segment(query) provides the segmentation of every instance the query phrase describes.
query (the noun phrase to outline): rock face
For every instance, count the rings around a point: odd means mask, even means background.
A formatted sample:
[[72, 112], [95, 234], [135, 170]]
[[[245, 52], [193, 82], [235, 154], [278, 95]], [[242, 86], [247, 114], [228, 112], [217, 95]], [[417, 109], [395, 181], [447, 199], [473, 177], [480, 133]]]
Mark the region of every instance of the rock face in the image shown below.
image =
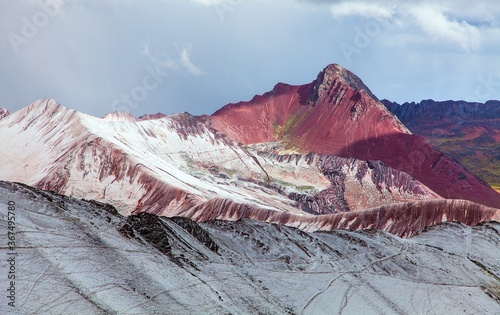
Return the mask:
[[[496, 120], [500, 119], [500, 101], [488, 101], [485, 103], [480, 103], [461, 101], [435, 101], [430, 99], [424, 100], [419, 103], [412, 102], [400, 104], [386, 100], [382, 100], [382, 103], [404, 123], [409, 128], [417, 127], [422, 124], [426, 124], [430, 126], [435, 126], [441, 123], [448, 123], [457, 118], [464, 121], [467, 125], [471, 121], [485, 121], [488, 126], [493, 124]], [[457, 126], [459, 123], [455, 121]]]
[[500, 207], [500, 195], [478, 178], [467, 171], [462, 166], [433, 147], [423, 138], [413, 134], [377, 100], [360, 79], [345, 69], [337, 65], [328, 65], [312, 83], [300, 86], [293, 86], [280, 83], [270, 92], [254, 97], [251, 101], [227, 105], [210, 116], [199, 117], [217, 130], [244, 144], [251, 144], [267, 142], [278, 142], [284, 146], [286, 152], [329, 154], [344, 157], [351, 157], [361, 160], [379, 160], [391, 167], [410, 175], [444, 198], [457, 199], [465, 199], [495, 207]]
[[378, 161], [363, 161], [352, 158], [345, 158], [329, 155], [318, 155], [311, 153], [307, 155], [294, 154], [290, 155], [268, 154], [259, 156], [263, 158], [274, 160], [285, 165], [296, 164], [303, 160], [309, 165], [316, 165], [323, 176], [330, 182], [331, 186], [314, 195], [303, 193], [292, 192], [288, 195], [292, 200], [297, 200], [301, 209], [309, 213], [322, 214], [361, 210], [395, 202], [435, 199], [442, 198], [424, 185], [405, 173], [393, 169]]
[[166, 115], [162, 113], [158, 113], [154, 114], [145, 114], [138, 117], [139, 120], [148, 120], [159, 119], [165, 117], [166, 117]]
[[[111, 206], [92, 201], [80, 200], [18, 184], [0, 181], [0, 209], [7, 209], [14, 201], [16, 217], [15, 307], [7, 306], [9, 301], [5, 294], [1, 297], [3, 313], [46, 314], [338, 314], [414, 314], [416, 309], [424, 313], [451, 314], [495, 314], [500, 312], [500, 251], [500, 224], [488, 223], [473, 228], [454, 223], [445, 224], [430, 228], [411, 239], [402, 239], [381, 231], [358, 232], [342, 231], [311, 233], [288, 227], [244, 219], [236, 222], [220, 221], [197, 223], [185, 218], [164, 218], [143, 213], [136, 216], [123, 217]], [[4, 231], [8, 231], [7, 215], [1, 215], [0, 226]], [[9, 261], [1, 259], [0, 269], [9, 270]], [[0, 248], [1, 257], [8, 257], [9, 249], [4, 246]]]
[[458, 161], [473, 173], [479, 176], [490, 184], [500, 189], [500, 101], [489, 101], [483, 104], [460, 101], [450, 101], [438, 102], [431, 100], [425, 100], [419, 103], [409, 103], [399, 104], [383, 100], [384, 105], [393, 113], [414, 133], [422, 136], [441, 151], [452, 158]]
[[4, 108], [0, 108], [0, 120], [9, 115], [9, 111], [8, 110]]

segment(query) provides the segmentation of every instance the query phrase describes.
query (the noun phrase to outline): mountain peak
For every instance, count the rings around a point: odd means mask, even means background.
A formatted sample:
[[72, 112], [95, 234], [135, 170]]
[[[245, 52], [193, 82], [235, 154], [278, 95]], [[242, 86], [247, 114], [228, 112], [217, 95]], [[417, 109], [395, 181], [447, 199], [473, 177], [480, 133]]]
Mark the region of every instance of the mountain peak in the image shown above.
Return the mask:
[[316, 80], [316, 84], [314, 88], [314, 95], [316, 99], [320, 99], [325, 95], [326, 91], [330, 90], [338, 80], [347, 85], [351, 88], [355, 90], [362, 90], [366, 92], [372, 99], [378, 100], [378, 99], [363, 82], [360, 78], [350, 71], [343, 67], [337, 64], [328, 64], [318, 75]]
[[45, 99], [41, 99], [34, 102], [28, 106], [24, 108], [19, 111], [21, 117], [31, 117], [35, 118], [39, 116], [44, 116], [51, 117], [55, 116], [59, 112], [76, 112], [61, 105], [52, 98], [47, 98]]
[[135, 116], [130, 113], [126, 112], [122, 112], [116, 111], [114, 112], [112, 112], [108, 113], [102, 117], [103, 120], [110, 121], [119, 121], [134, 122], [138, 120]]
[[378, 160], [393, 168], [404, 172], [415, 178], [442, 197], [453, 199], [466, 199], [495, 207], [500, 206], [500, 197], [496, 192], [471, 174], [455, 161], [445, 156], [420, 137], [411, 133], [371, 92], [361, 79], [348, 70], [336, 64], [331, 64], [321, 71], [316, 80], [306, 85], [296, 86], [277, 85], [272, 91], [249, 101], [227, 106], [216, 112], [210, 117], [211, 127], [239, 142], [247, 145], [263, 143], [279, 142], [285, 149], [305, 154], [311, 152], [365, 160]]
[[51, 98], [47, 98], [45, 99], [41, 99], [34, 102], [24, 109], [29, 113], [35, 112], [40, 114], [46, 112], [55, 112], [62, 108], [66, 109], [66, 108], [58, 103], [58, 102]]

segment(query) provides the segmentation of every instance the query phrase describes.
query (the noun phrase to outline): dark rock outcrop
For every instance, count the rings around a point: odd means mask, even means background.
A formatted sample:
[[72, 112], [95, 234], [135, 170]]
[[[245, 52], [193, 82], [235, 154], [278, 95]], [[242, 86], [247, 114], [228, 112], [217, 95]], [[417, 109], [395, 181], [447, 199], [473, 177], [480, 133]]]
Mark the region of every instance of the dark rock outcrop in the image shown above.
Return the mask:
[[139, 213], [141, 214], [130, 216], [128, 217], [125, 224], [123, 224], [119, 231], [125, 236], [136, 239], [142, 243], [146, 242], [150, 244], [161, 252], [166, 255], [171, 255], [171, 246], [168, 239], [168, 233], [160, 217], [146, 213]]
[[216, 253], [218, 252], [219, 247], [205, 230], [201, 228], [198, 224], [191, 220], [183, 217], [174, 217], [169, 219], [184, 229], [189, 233], [195, 237], [201, 243], [209, 249]]
[[4, 108], [0, 108], [0, 120], [4, 118], [10, 114], [8, 110]]
[[138, 117], [138, 120], [147, 120], [160, 119], [164, 117], [166, 117], [166, 115], [162, 113], [159, 112], [155, 114], [145, 114]]

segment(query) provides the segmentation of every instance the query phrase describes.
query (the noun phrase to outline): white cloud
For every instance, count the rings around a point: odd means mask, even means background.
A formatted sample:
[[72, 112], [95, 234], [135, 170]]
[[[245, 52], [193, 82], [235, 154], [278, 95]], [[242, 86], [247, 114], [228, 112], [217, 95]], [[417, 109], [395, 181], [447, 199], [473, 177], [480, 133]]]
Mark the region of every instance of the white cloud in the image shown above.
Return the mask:
[[219, 4], [222, 1], [218, 0], [191, 0], [195, 3], [196, 3], [208, 6], [213, 5]]
[[179, 60], [180, 65], [186, 69], [189, 73], [195, 76], [203, 75], [203, 71], [198, 68], [198, 67], [194, 65], [190, 58], [191, 50], [190, 46], [189, 48], [183, 48], [180, 53]]
[[235, 5], [240, 3], [244, 0], [191, 0], [192, 2], [203, 5], [208, 6], [223, 5], [221, 4]]
[[157, 69], [168, 70], [174, 70], [178, 67], [177, 63], [173, 60], [167, 57], [162, 57], [157, 55], [159, 54], [155, 53], [152, 53], [150, 49], [149, 44], [146, 43], [143, 49], [140, 54], [146, 56], [146, 58], [150, 60], [149, 61], [153, 63], [153, 67]]
[[141, 55], [146, 56], [153, 64], [155, 68], [165, 70], [186, 71], [190, 74], [194, 76], [199, 76], [205, 73], [193, 63], [190, 56], [191, 54], [191, 46], [180, 48], [176, 43], [175, 46], [178, 51], [178, 57], [174, 59], [167, 56], [160, 56], [156, 53], [152, 53], [150, 49], [149, 44], [146, 43], [142, 51], [141, 50]]
[[[479, 11], [475, 10], [467, 11], [468, 6], [462, 6], [447, 1], [433, 2], [425, 0], [426, 1], [415, 1], [410, 3], [393, 1], [375, 1], [369, 3], [365, 1], [343, 1], [331, 5], [330, 8], [332, 16], [338, 18], [353, 16], [359, 16], [381, 20], [386, 22], [390, 21], [393, 25], [399, 27], [392, 30], [399, 34], [407, 32], [413, 33], [416, 31], [423, 41], [427, 41], [429, 38], [436, 42], [438, 41], [458, 46], [466, 51], [475, 50], [479, 48], [481, 40], [480, 31], [477, 27], [466, 21], [466, 17], [474, 21], [484, 20], [485, 16], [483, 10]], [[492, 19], [488, 17], [488, 20], [484, 23], [489, 23]]]
[[392, 7], [380, 4], [363, 2], [342, 2], [340, 3], [331, 5], [330, 9], [333, 16], [337, 18], [341, 18], [347, 16], [354, 15], [358, 15], [366, 17], [384, 18], [385, 19], [389, 18], [393, 15]]
[[478, 29], [464, 21], [453, 20], [446, 16], [443, 9], [436, 6], [426, 5], [422, 5], [420, 6], [415, 6], [410, 8], [409, 14], [414, 17], [415, 22], [425, 34], [434, 40], [442, 40], [448, 42], [457, 44], [465, 50], [474, 50], [479, 48], [480, 38], [480, 33]]

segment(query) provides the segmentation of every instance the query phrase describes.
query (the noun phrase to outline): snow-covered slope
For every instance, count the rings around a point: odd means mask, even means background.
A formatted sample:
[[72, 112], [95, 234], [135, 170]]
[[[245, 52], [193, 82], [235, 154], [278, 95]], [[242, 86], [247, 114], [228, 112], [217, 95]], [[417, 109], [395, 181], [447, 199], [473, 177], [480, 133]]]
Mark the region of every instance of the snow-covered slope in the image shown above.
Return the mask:
[[[330, 156], [306, 155], [276, 155], [260, 147], [243, 147], [186, 113], [144, 121], [135, 121], [131, 116], [113, 113], [103, 120], [65, 108], [52, 100], [43, 100], [11, 115], [0, 122], [0, 134], [5, 140], [5, 150], [0, 157], [0, 178], [22, 182], [41, 188], [80, 198], [93, 199], [111, 203], [123, 214], [146, 212], [170, 216], [181, 215], [200, 221], [215, 219], [234, 220], [241, 218], [250, 218], [294, 226], [309, 230], [343, 228], [353, 229], [378, 227], [387, 229], [405, 236], [413, 235], [428, 225], [415, 224], [416, 221], [436, 224], [448, 218], [466, 218], [461, 214], [471, 209], [479, 209], [478, 219], [463, 221], [469, 225], [498, 218], [496, 211], [469, 203], [444, 202], [444, 212], [434, 210], [439, 196], [407, 174], [392, 169], [379, 162], [367, 162]], [[408, 223], [405, 213], [411, 208], [400, 202], [411, 202], [428, 201], [418, 206], [426, 217], [415, 217]], [[380, 215], [372, 214], [383, 210], [388, 222], [379, 222]], [[375, 209], [364, 211], [368, 208], [394, 205], [385, 210]], [[316, 214], [342, 213], [330, 216], [316, 216]], [[348, 211], [362, 211], [358, 215]], [[455, 214], [441, 215], [450, 211]]]
[[111, 202], [124, 214], [139, 211], [175, 214], [178, 204], [203, 202], [216, 196], [268, 207], [250, 194], [238, 193], [239, 188], [229, 184], [217, 185], [204, 179], [205, 175], [216, 180], [209, 172], [197, 174], [193, 170], [203, 171], [203, 163], [221, 165], [231, 170], [245, 167], [246, 175], [264, 179], [262, 170], [249, 154], [214, 133], [207, 132], [205, 127], [187, 114], [179, 114], [162, 119], [139, 122], [96, 118], [67, 109], [51, 100], [43, 100], [11, 115], [0, 124], [0, 132], [5, 140], [5, 149], [0, 158], [0, 178], [22, 182], [69, 195]]
[[[455, 223], [436, 226], [410, 239], [402, 239], [384, 232], [354, 232], [344, 231], [309, 233], [292, 228], [249, 220], [233, 222], [219, 221], [198, 224], [185, 218], [164, 218], [143, 213], [137, 216], [122, 217], [109, 205], [74, 199], [12, 183], [0, 182], [0, 230], [7, 231], [7, 204], [15, 203], [16, 260], [15, 307], [8, 307], [6, 293], [0, 297], [1, 314], [257, 314], [496, 314], [500, 311], [500, 251], [500, 224], [489, 223], [471, 228]], [[7, 271], [9, 262], [2, 258], [0, 268]], [[7, 257], [8, 248], [0, 247], [1, 257]]]
[[[63, 107], [50, 99], [36, 102], [0, 121], [0, 135], [4, 140], [0, 163], [0, 179], [21, 182], [40, 188], [79, 198], [93, 199], [112, 204], [124, 215], [143, 212], [172, 216], [180, 215], [199, 221], [214, 219], [234, 220], [245, 217], [295, 226], [310, 230], [329, 229], [339, 227], [356, 229], [377, 226], [387, 228], [404, 224], [395, 222], [408, 208], [403, 202], [429, 201], [422, 213], [431, 213], [431, 208], [441, 197], [407, 174], [393, 169], [377, 161], [362, 161], [325, 155], [281, 155], [261, 146], [242, 146], [187, 113], [178, 114], [141, 121], [130, 115], [112, 113], [102, 119], [83, 114]], [[359, 226], [351, 216], [353, 211], [363, 211], [369, 208], [387, 206], [397, 204], [389, 212], [390, 221], [383, 223], [371, 215], [364, 216], [372, 219]], [[462, 212], [472, 207], [481, 211], [479, 222], [497, 217], [495, 211], [468, 203], [457, 210]], [[421, 222], [440, 223], [440, 212], [430, 218], [415, 218]], [[398, 229], [400, 235], [411, 235], [426, 227], [418, 225], [420, 230], [407, 231]], [[317, 215], [339, 213], [322, 222]]]

